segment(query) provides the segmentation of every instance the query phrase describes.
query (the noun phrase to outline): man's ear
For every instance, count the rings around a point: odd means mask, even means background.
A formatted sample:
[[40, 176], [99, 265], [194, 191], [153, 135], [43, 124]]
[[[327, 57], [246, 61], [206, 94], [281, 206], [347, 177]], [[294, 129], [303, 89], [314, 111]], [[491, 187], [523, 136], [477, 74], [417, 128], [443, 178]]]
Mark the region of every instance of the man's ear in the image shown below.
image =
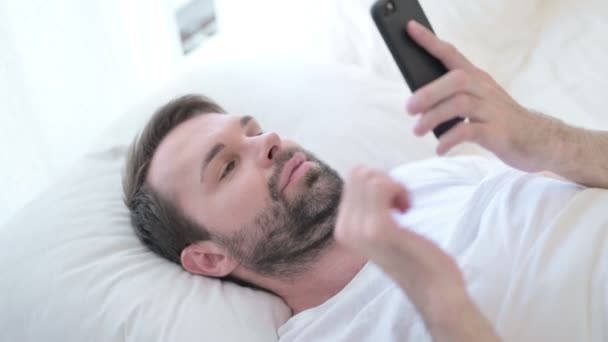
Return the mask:
[[224, 277], [230, 274], [238, 266], [238, 262], [224, 251], [222, 248], [215, 243], [210, 241], [200, 241], [186, 247], [181, 253], [180, 260], [183, 267], [190, 273], [214, 277]]

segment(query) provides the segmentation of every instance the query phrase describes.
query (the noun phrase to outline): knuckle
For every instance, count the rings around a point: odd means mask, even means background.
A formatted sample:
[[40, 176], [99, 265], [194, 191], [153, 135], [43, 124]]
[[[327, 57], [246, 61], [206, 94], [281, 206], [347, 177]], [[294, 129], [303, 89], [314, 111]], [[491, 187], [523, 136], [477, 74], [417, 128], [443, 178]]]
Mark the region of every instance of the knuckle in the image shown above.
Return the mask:
[[466, 111], [470, 108], [471, 104], [471, 100], [468, 96], [464, 95], [459, 95], [456, 99], [455, 108], [459, 111], [465, 112]]
[[390, 186], [390, 182], [384, 174], [379, 173], [371, 180], [370, 184], [371, 184], [376, 188], [382, 190], [383, 190]]
[[381, 176], [381, 171], [376, 169], [372, 167], [367, 167], [365, 171], [364, 172], [365, 180], [369, 182]]
[[441, 49], [443, 54], [447, 55], [451, 55], [455, 53], [456, 51], [456, 49], [454, 45], [448, 42], [443, 41]]
[[464, 89], [468, 87], [470, 80], [469, 76], [465, 71], [461, 69], [458, 69], [453, 72], [454, 73], [453, 75], [456, 85], [459, 89]]
[[377, 172], [374, 168], [370, 167], [366, 167], [363, 172], [363, 177], [364, 175], [365, 179], [370, 179], [375, 177], [377, 173]]
[[380, 189], [383, 185], [383, 181], [381, 177], [376, 177], [378, 176], [371, 178], [368, 183], [371, 188], [374, 189]]

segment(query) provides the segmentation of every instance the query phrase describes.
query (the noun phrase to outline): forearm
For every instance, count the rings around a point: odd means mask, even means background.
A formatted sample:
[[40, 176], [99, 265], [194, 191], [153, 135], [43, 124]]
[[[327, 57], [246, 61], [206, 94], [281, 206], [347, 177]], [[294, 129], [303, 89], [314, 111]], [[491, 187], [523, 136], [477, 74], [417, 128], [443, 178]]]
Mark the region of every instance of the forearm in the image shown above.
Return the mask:
[[446, 253], [426, 254], [421, 265], [410, 264], [406, 255], [413, 250], [412, 246], [421, 246], [423, 242], [412, 239], [400, 239], [395, 241], [392, 248], [384, 249], [387, 253], [384, 258], [375, 258], [374, 262], [380, 266], [392, 277], [408, 296], [422, 317], [426, 327], [435, 342], [457, 342], [461, 341], [474, 342], [489, 342], [500, 341], [491, 324], [482, 314], [468, 294], [464, 280], [456, 263]]
[[564, 124], [561, 128], [562, 132], [556, 138], [558, 140], [554, 148], [552, 160], [548, 162], [546, 169], [560, 176], [580, 184], [591, 187], [608, 188], [608, 132], [604, 131], [595, 131], [569, 126]]
[[432, 337], [435, 342], [457, 342], [461, 341], [465, 342], [498, 342], [500, 339], [487, 319], [481, 313], [472, 301], [468, 300], [459, 305], [454, 305], [434, 314], [423, 313], [426, 325]]

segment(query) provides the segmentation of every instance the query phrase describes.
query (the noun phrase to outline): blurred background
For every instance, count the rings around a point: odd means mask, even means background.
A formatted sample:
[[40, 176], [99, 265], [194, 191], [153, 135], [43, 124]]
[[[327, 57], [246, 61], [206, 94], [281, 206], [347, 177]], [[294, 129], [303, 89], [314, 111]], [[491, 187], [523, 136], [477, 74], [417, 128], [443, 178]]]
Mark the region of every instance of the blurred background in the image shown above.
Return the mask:
[[34, 195], [45, 188], [80, 156], [107, 126], [135, 102], [161, 85], [216, 31], [214, 0], [0, 0], [0, 224]]

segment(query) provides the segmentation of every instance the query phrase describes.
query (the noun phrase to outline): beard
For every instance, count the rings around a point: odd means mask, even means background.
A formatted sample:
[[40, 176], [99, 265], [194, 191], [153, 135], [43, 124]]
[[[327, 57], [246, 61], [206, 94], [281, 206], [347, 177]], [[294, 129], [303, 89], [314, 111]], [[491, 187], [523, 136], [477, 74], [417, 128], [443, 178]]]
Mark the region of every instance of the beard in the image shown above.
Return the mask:
[[[282, 278], [292, 278], [306, 271], [334, 241], [333, 233], [344, 182], [335, 170], [309, 152], [299, 148], [290, 148], [275, 156], [275, 170], [268, 183], [270, 197], [269, 204], [252, 222], [231, 235], [216, 237], [243, 266], [261, 275]], [[303, 153], [307, 160], [314, 163], [295, 188], [290, 199], [279, 188], [278, 181], [285, 165], [297, 152]]]

